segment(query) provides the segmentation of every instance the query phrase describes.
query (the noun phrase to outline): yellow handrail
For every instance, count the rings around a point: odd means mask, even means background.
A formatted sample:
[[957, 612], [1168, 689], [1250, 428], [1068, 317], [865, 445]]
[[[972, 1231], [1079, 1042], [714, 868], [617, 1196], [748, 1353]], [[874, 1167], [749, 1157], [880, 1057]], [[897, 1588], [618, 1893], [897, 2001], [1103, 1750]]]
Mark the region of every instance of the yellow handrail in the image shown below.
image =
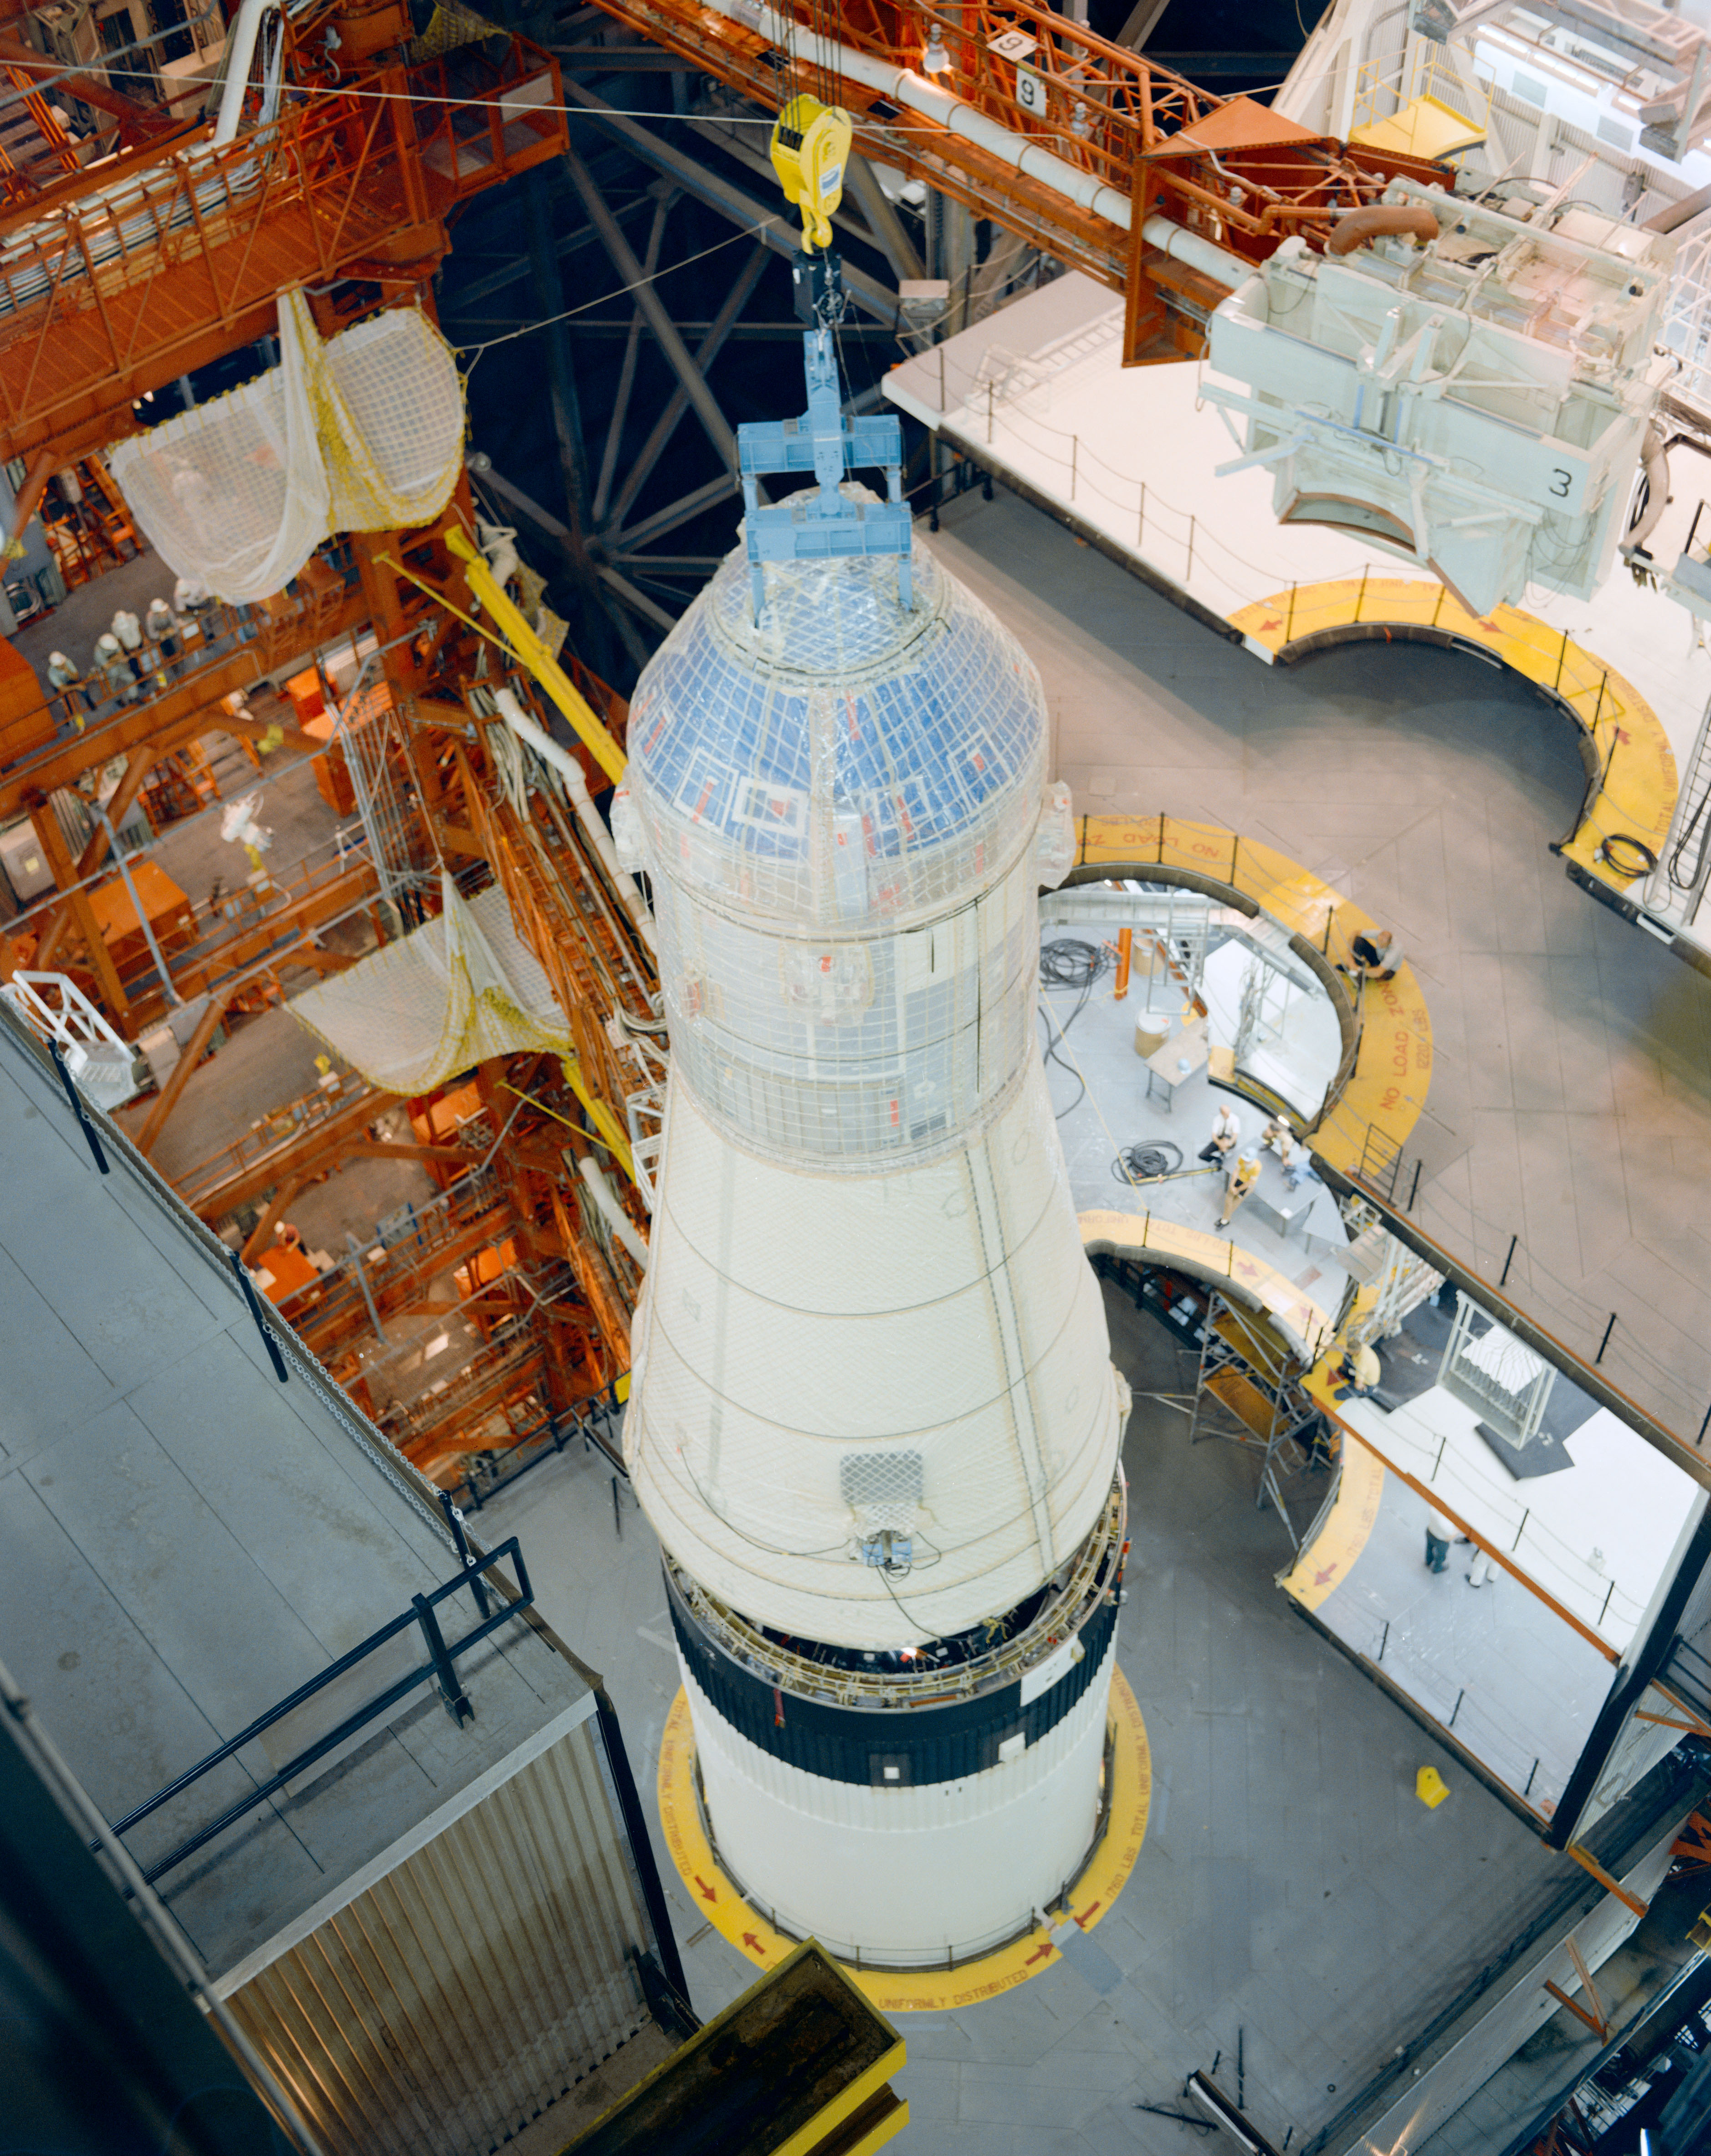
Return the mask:
[[470, 589], [509, 637], [512, 649], [544, 686], [586, 747], [615, 784], [622, 778], [626, 763], [624, 753], [597, 714], [567, 676], [520, 608], [507, 596], [475, 545], [461, 529], [453, 526], [444, 536], [448, 550], [465, 563]]

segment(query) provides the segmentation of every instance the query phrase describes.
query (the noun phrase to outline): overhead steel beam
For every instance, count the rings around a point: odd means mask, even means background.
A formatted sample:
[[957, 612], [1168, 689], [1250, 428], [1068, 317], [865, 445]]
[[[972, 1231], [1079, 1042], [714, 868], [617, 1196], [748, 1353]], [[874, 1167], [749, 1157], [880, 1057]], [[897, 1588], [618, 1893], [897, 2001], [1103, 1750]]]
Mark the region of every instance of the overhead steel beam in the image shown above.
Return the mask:
[[[762, 244], [787, 259], [793, 258], [801, 243], [800, 226], [788, 216], [775, 212], [740, 187], [713, 173], [689, 156], [672, 147], [597, 96], [568, 80], [563, 85], [566, 101], [587, 110], [607, 133], [625, 144], [638, 157], [734, 222], [748, 228]], [[894, 326], [898, 319], [898, 295], [866, 272], [846, 264], [843, 281], [852, 301], [879, 321]]]
[[[493, 271], [458, 287], [443, 303], [447, 311], [456, 313], [529, 275], [530, 264], [526, 254], [518, 254]], [[584, 248], [598, 244], [596, 234], [585, 227], [569, 235], [558, 237], [556, 251], [561, 265]], [[646, 199], [646, 196], [614, 213], [622, 221]], [[458, 250], [448, 259], [448, 268], [455, 268], [460, 258]], [[461, 256], [463, 259], [481, 259], [479, 254]]]
[[530, 269], [547, 346], [550, 400], [569, 511], [570, 543], [574, 555], [583, 553], [588, 510], [587, 467], [581, 433], [580, 406], [565, 322], [564, 294], [547, 200], [545, 173], [537, 167], [525, 184], [526, 218]]
[[740, 462], [735, 436], [658, 295], [607, 205], [589, 171], [574, 148], [561, 152], [562, 162], [617, 272], [635, 294], [636, 300], [710, 441], [729, 469], [735, 472]]
[[[687, 409], [689, 399], [681, 386], [659, 415], [628, 474], [602, 529], [608, 534], [621, 526]], [[751, 252], [719, 313], [694, 354], [694, 365], [704, 375], [714, 362], [751, 295], [766, 259], [766, 250], [757, 246]]]
[[737, 491], [739, 483], [735, 474], [710, 481], [626, 530], [612, 536], [615, 558], [622, 562], [633, 552], [694, 518]]
[[[632, 316], [591, 513], [597, 528], [604, 520], [635, 377], [645, 316], [638, 304]], [[667, 220], [675, 191], [667, 187], [656, 207], [643, 265], [645, 274], [650, 280], [656, 273]]]
[[669, 634], [677, 625], [677, 617], [666, 611], [616, 569], [609, 566], [602, 566], [600, 573], [602, 579], [621, 599], [665, 634]]
[[847, 160], [845, 179], [899, 281], [921, 280], [925, 275], [920, 258], [877, 177], [865, 159], [853, 156]]

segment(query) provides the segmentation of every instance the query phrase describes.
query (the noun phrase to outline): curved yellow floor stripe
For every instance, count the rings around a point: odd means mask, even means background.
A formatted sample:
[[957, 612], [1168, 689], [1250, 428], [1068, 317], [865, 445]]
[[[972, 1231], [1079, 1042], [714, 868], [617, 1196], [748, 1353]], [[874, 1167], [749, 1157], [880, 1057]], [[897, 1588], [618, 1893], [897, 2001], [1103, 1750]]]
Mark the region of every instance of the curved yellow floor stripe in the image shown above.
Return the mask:
[[1329, 1344], [1334, 1328], [1334, 1317], [1316, 1299], [1265, 1261], [1221, 1235], [1147, 1214], [1131, 1214], [1096, 1209], [1078, 1215], [1083, 1245], [1089, 1255], [1103, 1254], [1168, 1264], [1215, 1285], [1270, 1316], [1306, 1363], [1316, 1362]]
[[[686, 1695], [680, 1688], [668, 1717], [659, 1760], [658, 1795], [666, 1844], [694, 1904], [727, 1941], [763, 1969], [776, 1966], [798, 1943], [777, 1931], [750, 1904], [718, 1862], [707, 1836], [696, 1793], [693, 1730]], [[1071, 1915], [1084, 1931], [1097, 1923], [1115, 1902], [1140, 1853], [1149, 1813], [1151, 1781], [1150, 1752], [1140, 1709], [1121, 1671], [1114, 1666], [1108, 1726], [1113, 1738], [1113, 1778], [1106, 1830], [1068, 1899]], [[971, 2005], [1016, 1988], [1063, 1958], [1045, 1933], [1037, 1930], [989, 1954], [947, 1970], [880, 1971], [843, 1966], [876, 2007], [885, 2012], [946, 2010]]]
[[1386, 1471], [1377, 1457], [1345, 1432], [1340, 1434], [1340, 1468], [1336, 1493], [1319, 1534], [1298, 1553], [1294, 1565], [1278, 1583], [1304, 1609], [1316, 1610], [1348, 1576], [1365, 1548], [1377, 1520]]
[[[1113, 815], [1079, 819], [1078, 865], [1124, 866], [1143, 875], [1149, 867], [1184, 868], [1229, 886], [1259, 905], [1268, 915], [1323, 951], [1334, 919], [1335, 947], [1345, 951], [1353, 936], [1383, 925], [1282, 852], [1219, 826], [1170, 817], [1133, 818]], [[1391, 983], [1368, 982], [1364, 992], [1362, 1030], [1358, 1059], [1340, 1096], [1328, 1106], [1309, 1142], [1314, 1152], [1334, 1168], [1350, 1174], [1381, 1168], [1405, 1145], [1425, 1105], [1432, 1063], [1431, 1017], [1412, 968], [1404, 962]]]
[[1560, 850], [1563, 858], [1612, 889], [1623, 891], [1637, 879], [1631, 856], [1623, 852], [1618, 866], [1602, 858], [1605, 840], [1619, 835], [1637, 839], [1661, 857], [1676, 801], [1679, 782], [1672, 749], [1656, 714], [1634, 686], [1563, 633], [1512, 606], [1498, 606], [1488, 617], [1472, 614], [1440, 583], [1401, 577], [1352, 578], [1299, 587], [1244, 608], [1227, 618], [1253, 649], [1269, 659], [1286, 658], [1304, 641], [1333, 642], [1340, 630], [1384, 629], [1450, 638], [1477, 646], [1554, 696], [1587, 737], [1602, 778], [1578, 829]]

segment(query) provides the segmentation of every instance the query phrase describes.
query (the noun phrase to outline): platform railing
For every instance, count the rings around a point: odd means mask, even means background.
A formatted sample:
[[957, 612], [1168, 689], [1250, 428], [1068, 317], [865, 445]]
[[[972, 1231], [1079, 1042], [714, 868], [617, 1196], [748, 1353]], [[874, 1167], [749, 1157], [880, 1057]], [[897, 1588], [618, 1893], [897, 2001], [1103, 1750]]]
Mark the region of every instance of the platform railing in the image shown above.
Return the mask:
[[[457, 1665], [463, 1657], [533, 1604], [534, 1592], [515, 1536], [482, 1556], [466, 1555], [463, 1572], [427, 1594], [412, 1596], [411, 1608], [385, 1625], [112, 1825], [116, 1835], [129, 1833], [365, 1662], [385, 1645], [415, 1628], [421, 1635], [427, 1658], [288, 1761], [274, 1776], [254, 1786], [235, 1804], [141, 1870], [144, 1881], [151, 1886], [250, 1813], [284, 1791], [320, 1762], [392, 1712], [421, 1688], [433, 1685], [454, 1725], [474, 1719], [474, 1710], [464, 1688]], [[475, 1601], [481, 1621], [454, 1640], [447, 1640], [437, 1612], [451, 1596], [467, 1589]], [[494, 1592], [486, 1578], [501, 1562], [511, 1564], [517, 1581], [515, 1597]]]

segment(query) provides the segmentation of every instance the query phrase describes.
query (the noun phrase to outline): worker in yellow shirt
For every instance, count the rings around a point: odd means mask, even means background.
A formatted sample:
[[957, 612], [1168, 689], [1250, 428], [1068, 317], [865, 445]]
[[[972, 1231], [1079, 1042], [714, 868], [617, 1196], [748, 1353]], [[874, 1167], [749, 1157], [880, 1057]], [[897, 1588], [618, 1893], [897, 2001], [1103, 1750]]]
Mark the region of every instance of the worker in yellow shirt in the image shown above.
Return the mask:
[[1337, 1399], [1368, 1397], [1381, 1382], [1382, 1368], [1379, 1356], [1370, 1346], [1364, 1343], [1346, 1348], [1334, 1374], [1345, 1381], [1332, 1394]]
[[1220, 1229], [1227, 1228], [1234, 1214], [1258, 1183], [1261, 1171], [1261, 1159], [1257, 1152], [1248, 1152], [1240, 1156], [1227, 1176], [1223, 1208], [1217, 1224]]

